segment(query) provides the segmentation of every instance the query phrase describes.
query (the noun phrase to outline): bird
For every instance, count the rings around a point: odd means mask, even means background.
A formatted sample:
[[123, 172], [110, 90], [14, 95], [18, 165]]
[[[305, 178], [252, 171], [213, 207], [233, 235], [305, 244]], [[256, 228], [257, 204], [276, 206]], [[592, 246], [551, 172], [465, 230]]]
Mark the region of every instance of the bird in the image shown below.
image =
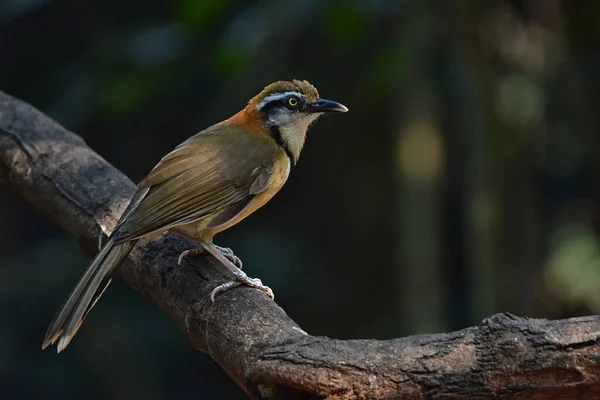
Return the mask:
[[136, 192], [105, 244], [76, 285], [61, 310], [50, 324], [42, 344], [42, 350], [57, 342], [58, 354], [66, 348], [80, 327], [84, 319], [107, 288], [122, 262], [140, 240], [150, 240], [169, 231], [191, 239], [200, 246], [186, 251], [179, 256], [178, 265], [184, 258], [207, 252], [213, 256], [234, 275], [234, 279], [216, 286], [211, 294], [211, 302], [219, 294], [241, 285], [258, 289], [274, 300], [273, 291], [258, 279], [251, 278], [242, 271], [242, 261], [229, 249], [212, 244], [214, 235], [235, 225], [269, 201], [283, 186], [287, 180], [291, 169], [297, 163], [304, 145], [309, 125], [324, 113], [347, 112], [348, 108], [337, 102], [320, 98], [317, 89], [306, 80], [291, 80], [272, 83], [251, 99], [243, 109], [229, 118], [193, 135], [163, 157], [144, 179], [138, 184]]

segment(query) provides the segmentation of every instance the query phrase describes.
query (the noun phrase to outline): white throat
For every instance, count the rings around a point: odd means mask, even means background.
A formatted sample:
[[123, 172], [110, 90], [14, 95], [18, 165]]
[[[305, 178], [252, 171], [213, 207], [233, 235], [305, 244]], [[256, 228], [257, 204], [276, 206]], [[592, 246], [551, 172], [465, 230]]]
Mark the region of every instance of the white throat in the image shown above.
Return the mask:
[[304, 145], [308, 128], [313, 121], [321, 115], [320, 113], [307, 114], [289, 113], [278, 113], [269, 118], [269, 123], [277, 126], [280, 132], [283, 143], [292, 154], [295, 162], [297, 161]]

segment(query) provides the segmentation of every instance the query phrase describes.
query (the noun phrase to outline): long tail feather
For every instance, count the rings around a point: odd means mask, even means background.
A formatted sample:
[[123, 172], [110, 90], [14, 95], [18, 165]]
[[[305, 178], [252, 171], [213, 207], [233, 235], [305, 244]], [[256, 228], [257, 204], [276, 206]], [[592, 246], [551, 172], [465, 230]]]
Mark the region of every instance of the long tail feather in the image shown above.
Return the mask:
[[60, 353], [69, 343], [81, 325], [84, 319], [108, 286], [121, 263], [129, 253], [135, 245], [136, 241], [131, 241], [115, 244], [111, 239], [96, 257], [90, 266], [81, 278], [73, 290], [62, 309], [50, 325], [43, 342], [42, 350], [58, 341], [57, 349]]

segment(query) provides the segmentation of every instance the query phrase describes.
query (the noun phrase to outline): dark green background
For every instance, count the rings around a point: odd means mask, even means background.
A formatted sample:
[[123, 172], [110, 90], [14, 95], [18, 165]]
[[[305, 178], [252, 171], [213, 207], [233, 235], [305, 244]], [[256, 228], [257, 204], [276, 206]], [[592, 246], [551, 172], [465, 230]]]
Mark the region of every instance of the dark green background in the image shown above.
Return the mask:
[[[600, 1], [490, 0], [209, 1], [195, 0], [1, 0], [0, 5], [0, 89], [29, 102], [84, 138], [90, 146], [136, 181], [141, 179], [165, 153], [194, 133], [239, 111], [264, 85], [279, 79], [308, 79], [324, 96], [346, 104], [351, 112], [322, 118], [310, 131], [305, 150], [286, 187], [270, 204], [230, 231], [217, 236], [215, 243], [232, 247], [245, 262], [246, 271], [273, 287], [279, 304], [309, 333], [344, 338], [389, 338], [418, 333], [447, 331], [472, 325], [498, 311], [551, 319], [600, 311], [599, 177]], [[119, 281], [111, 286], [64, 355], [39, 349], [47, 325], [87, 263], [73, 239], [46, 222], [20, 198], [3, 187], [0, 191], [0, 397], [4, 399], [216, 399], [243, 398], [243, 394], [208, 356], [192, 351], [177, 328], [150, 303]]]

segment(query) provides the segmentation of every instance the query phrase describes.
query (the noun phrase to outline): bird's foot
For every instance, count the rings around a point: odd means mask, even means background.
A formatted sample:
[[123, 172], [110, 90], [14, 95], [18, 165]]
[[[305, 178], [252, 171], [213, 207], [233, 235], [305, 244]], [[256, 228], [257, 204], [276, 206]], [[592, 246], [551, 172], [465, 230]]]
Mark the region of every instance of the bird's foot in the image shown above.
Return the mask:
[[242, 285], [257, 289], [266, 294], [269, 298], [274, 299], [273, 291], [268, 287], [262, 284], [261, 280], [249, 277], [239, 268], [235, 265], [228, 255], [232, 256], [233, 254], [230, 249], [223, 249], [212, 244], [205, 243], [201, 243], [204, 249], [214, 256], [219, 261], [235, 276], [235, 280], [217, 286], [211, 293], [211, 299], [214, 303], [215, 296], [228, 290], [236, 287]]
[[[212, 246], [220, 252], [223, 256], [237, 267], [237, 268], [242, 269], [243, 263], [240, 258], [236, 256], [230, 248], [222, 247], [214, 245]], [[196, 256], [204, 254], [206, 252], [204, 248], [197, 248], [193, 249], [190, 249], [183, 252], [179, 255], [178, 260], [178, 265], [181, 265], [182, 261], [184, 257], [192, 256]]]
[[179, 255], [178, 260], [178, 265], [181, 265], [182, 262], [184, 257], [193, 256], [197, 256], [205, 253], [205, 250], [202, 248], [197, 248], [193, 249], [190, 249], [183, 252]]
[[262, 291], [266, 295], [272, 300], [274, 300], [274, 294], [271, 288], [267, 286], [263, 285], [261, 280], [257, 278], [250, 278], [244, 273], [240, 270], [241, 275], [236, 275], [236, 280], [230, 281], [217, 286], [211, 293], [211, 301], [214, 302], [216, 296], [238, 286], [243, 285]]
[[234, 264], [234, 265], [240, 269], [244, 268], [243, 267], [243, 263], [240, 258], [236, 256], [233, 252], [231, 248], [223, 247], [218, 246], [213, 244], [213, 247], [217, 249], [221, 254]]

